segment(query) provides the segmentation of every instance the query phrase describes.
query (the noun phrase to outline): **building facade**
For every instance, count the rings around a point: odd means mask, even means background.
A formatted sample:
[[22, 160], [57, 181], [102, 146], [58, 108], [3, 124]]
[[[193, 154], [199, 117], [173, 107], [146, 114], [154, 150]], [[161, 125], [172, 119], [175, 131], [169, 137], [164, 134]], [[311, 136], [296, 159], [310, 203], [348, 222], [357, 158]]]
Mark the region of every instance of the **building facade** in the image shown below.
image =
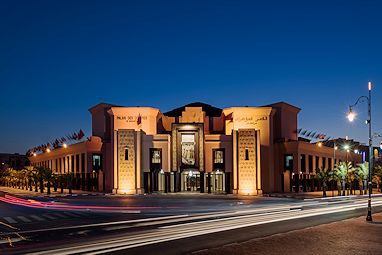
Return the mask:
[[361, 162], [362, 157], [353, 151], [347, 152], [299, 140], [297, 133], [298, 114], [301, 109], [283, 102], [260, 107], [233, 107], [222, 109], [203, 103], [194, 103], [163, 113], [158, 108], [144, 107], [124, 107], [101, 103], [89, 109], [92, 116], [92, 135], [88, 141], [53, 150], [49, 153], [39, 154], [29, 158], [34, 165], [47, 164], [56, 172], [70, 171], [86, 179], [89, 174], [94, 174], [93, 178], [97, 178], [99, 189], [120, 194], [139, 194], [155, 192], [182, 192], [227, 193], [254, 195], [271, 192], [283, 192], [296, 191], [313, 185], [313, 179], [316, 168], [333, 168], [335, 163], [343, 161]]

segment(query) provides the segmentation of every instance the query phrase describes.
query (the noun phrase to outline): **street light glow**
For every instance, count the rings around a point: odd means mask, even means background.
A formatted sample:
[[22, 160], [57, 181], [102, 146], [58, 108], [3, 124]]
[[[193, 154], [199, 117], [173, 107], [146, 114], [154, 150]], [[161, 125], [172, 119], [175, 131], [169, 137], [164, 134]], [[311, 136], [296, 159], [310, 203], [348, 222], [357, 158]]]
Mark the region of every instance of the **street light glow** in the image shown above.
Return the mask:
[[50, 153], [51, 151], [49, 147], [48, 149], [47, 147], [46, 152]]
[[67, 148], [68, 147], [66, 143], [64, 143], [63, 146], [63, 148]]
[[345, 144], [343, 147], [344, 149], [348, 151], [350, 147], [348, 144]]
[[351, 122], [353, 122], [355, 118], [355, 113], [351, 111], [353, 110], [350, 109], [347, 115], [348, 120]]
[[320, 147], [322, 147], [322, 142], [319, 142], [316, 144]]

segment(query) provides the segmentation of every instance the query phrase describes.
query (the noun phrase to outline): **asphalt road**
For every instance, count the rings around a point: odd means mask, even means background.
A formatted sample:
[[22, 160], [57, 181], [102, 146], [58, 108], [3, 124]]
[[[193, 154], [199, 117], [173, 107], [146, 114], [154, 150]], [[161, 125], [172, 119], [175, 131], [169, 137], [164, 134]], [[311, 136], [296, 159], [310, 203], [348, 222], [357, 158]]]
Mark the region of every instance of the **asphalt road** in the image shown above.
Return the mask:
[[[0, 206], [1, 230], [3, 239], [1, 249], [6, 254], [79, 254], [102, 254], [106, 253], [119, 254], [180, 254], [263, 236], [340, 220], [365, 214], [366, 199], [344, 198], [303, 200], [271, 198], [199, 197], [180, 196], [159, 196], [101, 197], [44, 198], [37, 201], [24, 200], [16, 201], [26, 205], [22, 206], [1, 202]], [[382, 197], [373, 197], [374, 212], [382, 210]], [[37, 207], [26, 207], [30, 204]], [[8, 246], [11, 241], [14, 247]]]

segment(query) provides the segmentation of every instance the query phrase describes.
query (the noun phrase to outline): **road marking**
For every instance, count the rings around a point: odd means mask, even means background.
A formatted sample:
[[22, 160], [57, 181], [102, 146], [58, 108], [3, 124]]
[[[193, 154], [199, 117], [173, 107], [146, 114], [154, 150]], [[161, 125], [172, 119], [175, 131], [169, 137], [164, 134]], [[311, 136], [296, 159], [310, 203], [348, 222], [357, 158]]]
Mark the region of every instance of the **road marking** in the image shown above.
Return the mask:
[[7, 221], [9, 223], [17, 223], [17, 221], [10, 217], [3, 217], [3, 219]]
[[44, 219], [36, 215], [30, 215], [30, 217], [38, 221], [44, 221]]
[[17, 218], [18, 218], [24, 222], [28, 223], [32, 221], [27, 218], [23, 216], [17, 216]]
[[58, 218], [52, 216], [48, 214], [43, 214], [42, 216], [47, 218], [51, 220], [54, 220]]

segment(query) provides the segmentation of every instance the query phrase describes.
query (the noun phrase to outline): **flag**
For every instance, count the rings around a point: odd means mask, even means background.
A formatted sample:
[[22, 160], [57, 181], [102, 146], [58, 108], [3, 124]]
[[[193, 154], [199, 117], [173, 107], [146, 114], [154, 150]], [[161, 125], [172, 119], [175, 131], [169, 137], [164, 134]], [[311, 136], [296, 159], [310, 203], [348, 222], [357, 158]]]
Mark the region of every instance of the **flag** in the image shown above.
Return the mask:
[[141, 117], [140, 113], [137, 118], [137, 124], [140, 125], [142, 120]]
[[83, 131], [82, 130], [81, 128], [77, 136], [79, 141], [80, 140], [85, 136], [85, 135]]

